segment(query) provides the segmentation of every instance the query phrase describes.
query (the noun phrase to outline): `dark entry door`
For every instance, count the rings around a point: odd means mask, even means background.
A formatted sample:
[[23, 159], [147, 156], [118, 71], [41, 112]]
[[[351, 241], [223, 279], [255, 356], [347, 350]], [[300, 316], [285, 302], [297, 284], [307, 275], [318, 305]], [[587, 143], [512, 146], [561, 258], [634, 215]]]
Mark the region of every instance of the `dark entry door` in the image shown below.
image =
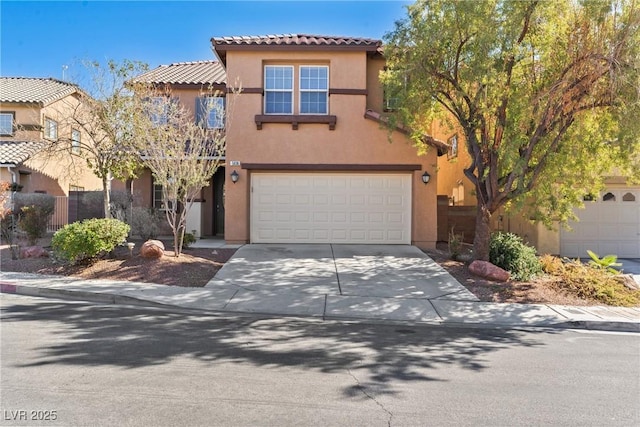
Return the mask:
[[225, 215], [224, 200], [225, 167], [220, 167], [213, 176], [213, 200], [214, 204], [213, 209], [213, 234], [216, 236], [224, 236], [224, 219]]

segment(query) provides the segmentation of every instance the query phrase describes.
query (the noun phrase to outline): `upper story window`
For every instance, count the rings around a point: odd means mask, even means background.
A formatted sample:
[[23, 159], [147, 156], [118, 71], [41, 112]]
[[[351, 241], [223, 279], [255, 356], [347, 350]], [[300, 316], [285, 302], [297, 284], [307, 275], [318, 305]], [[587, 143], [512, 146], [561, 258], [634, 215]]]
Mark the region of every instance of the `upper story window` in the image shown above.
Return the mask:
[[[265, 65], [264, 88], [265, 99], [264, 114], [294, 114], [294, 110], [298, 114], [307, 114], [324, 115], [328, 114], [329, 66], [312, 66], [306, 65], [298, 67], [299, 82], [297, 88], [294, 76], [294, 66], [284, 65]], [[298, 106], [294, 105], [294, 92], [297, 92]]]
[[72, 154], [77, 154], [79, 155], [81, 151], [81, 135], [79, 130], [77, 130], [73, 129], [71, 135], [71, 150]]
[[160, 97], [154, 97], [149, 100], [149, 108], [150, 110], [149, 115], [151, 120], [153, 124], [158, 125], [167, 124], [167, 118], [166, 103], [164, 98]]
[[57, 140], [58, 136], [58, 123], [54, 120], [49, 118], [45, 118], [44, 125], [44, 138], [51, 140]]
[[208, 129], [223, 129], [225, 126], [225, 97], [208, 96], [206, 97], [200, 97], [196, 99], [196, 117], [197, 123], [202, 124]]
[[13, 136], [13, 127], [14, 113], [9, 113], [4, 112], [0, 114], [0, 135], [5, 136]]
[[300, 66], [300, 114], [328, 114], [328, 66]]
[[174, 104], [178, 102], [177, 98], [157, 97], [151, 97], [147, 99], [147, 106], [149, 117], [151, 121], [155, 125], [166, 125], [168, 122], [169, 110]]
[[265, 85], [264, 89], [265, 99], [265, 104], [264, 108], [265, 114], [293, 114], [293, 66], [275, 66], [269, 65], [265, 67]]

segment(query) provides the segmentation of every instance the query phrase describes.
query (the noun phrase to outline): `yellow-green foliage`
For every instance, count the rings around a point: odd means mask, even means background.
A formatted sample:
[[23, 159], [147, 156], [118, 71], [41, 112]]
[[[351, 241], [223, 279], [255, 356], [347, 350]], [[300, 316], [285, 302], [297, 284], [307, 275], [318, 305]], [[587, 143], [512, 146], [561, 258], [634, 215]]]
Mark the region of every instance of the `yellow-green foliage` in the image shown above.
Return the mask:
[[629, 306], [635, 306], [640, 305], [640, 291], [626, 288], [621, 280], [621, 275], [612, 273], [606, 270], [582, 263], [578, 260], [565, 260], [549, 255], [545, 255], [540, 258], [544, 272], [555, 277], [555, 286], [562, 291], [584, 298], [597, 301], [606, 305]]

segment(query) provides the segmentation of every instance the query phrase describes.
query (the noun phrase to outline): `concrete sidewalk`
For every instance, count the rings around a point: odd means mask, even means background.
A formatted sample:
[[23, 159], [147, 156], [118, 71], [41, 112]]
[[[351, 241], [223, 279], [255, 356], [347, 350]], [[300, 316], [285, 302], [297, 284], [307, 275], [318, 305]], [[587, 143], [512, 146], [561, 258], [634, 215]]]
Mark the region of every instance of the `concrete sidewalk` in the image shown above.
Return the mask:
[[598, 307], [581, 307], [535, 304], [501, 304], [449, 299], [445, 297], [427, 298], [403, 298], [293, 292], [285, 290], [279, 291], [249, 290], [222, 280], [214, 280], [205, 288], [187, 288], [141, 283], [98, 280], [85, 280], [67, 277], [8, 272], [1, 272], [0, 277], [1, 292], [33, 296], [89, 301], [107, 304], [123, 304], [184, 310], [194, 310], [211, 314], [240, 313], [375, 322], [405, 322], [455, 326], [468, 325], [487, 327], [551, 327], [640, 332], [640, 308]]

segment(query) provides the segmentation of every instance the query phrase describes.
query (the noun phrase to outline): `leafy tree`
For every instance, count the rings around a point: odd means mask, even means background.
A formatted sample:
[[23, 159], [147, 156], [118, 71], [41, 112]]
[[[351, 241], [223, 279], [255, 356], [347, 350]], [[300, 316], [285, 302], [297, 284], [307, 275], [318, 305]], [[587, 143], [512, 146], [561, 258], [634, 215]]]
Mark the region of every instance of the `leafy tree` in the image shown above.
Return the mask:
[[148, 124], [145, 128], [147, 132], [144, 145], [141, 149], [143, 165], [152, 171], [155, 184], [161, 185], [166, 217], [174, 236], [174, 251], [176, 258], [181, 255], [184, 240], [187, 216], [202, 188], [208, 185], [211, 178], [223, 161], [226, 147], [226, 139], [225, 126], [229, 125], [224, 105], [216, 102], [215, 91], [206, 92], [201, 99], [206, 100], [199, 107], [199, 120], [194, 120], [193, 113], [171, 96], [171, 92], [160, 88], [147, 88], [146, 92], [138, 88], [138, 94], [144, 101]]
[[572, 207], [581, 203], [584, 195], [602, 187], [606, 173], [639, 178], [640, 118], [640, 13], [636, 0], [580, 0], [572, 1], [492, 0], [474, 1], [420, 0], [408, 8], [408, 14], [386, 37], [385, 55], [388, 67], [382, 77], [390, 96], [398, 98], [398, 111], [391, 121], [401, 122], [413, 130], [417, 146], [422, 149], [420, 138], [435, 118], [445, 118], [462, 131], [471, 162], [464, 170], [465, 176], [473, 183], [477, 197], [477, 221], [474, 248], [476, 259], [489, 259], [490, 216], [502, 207], [525, 209], [530, 218], [550, 224], [554, 221], [565, 221], [572, 216]]

